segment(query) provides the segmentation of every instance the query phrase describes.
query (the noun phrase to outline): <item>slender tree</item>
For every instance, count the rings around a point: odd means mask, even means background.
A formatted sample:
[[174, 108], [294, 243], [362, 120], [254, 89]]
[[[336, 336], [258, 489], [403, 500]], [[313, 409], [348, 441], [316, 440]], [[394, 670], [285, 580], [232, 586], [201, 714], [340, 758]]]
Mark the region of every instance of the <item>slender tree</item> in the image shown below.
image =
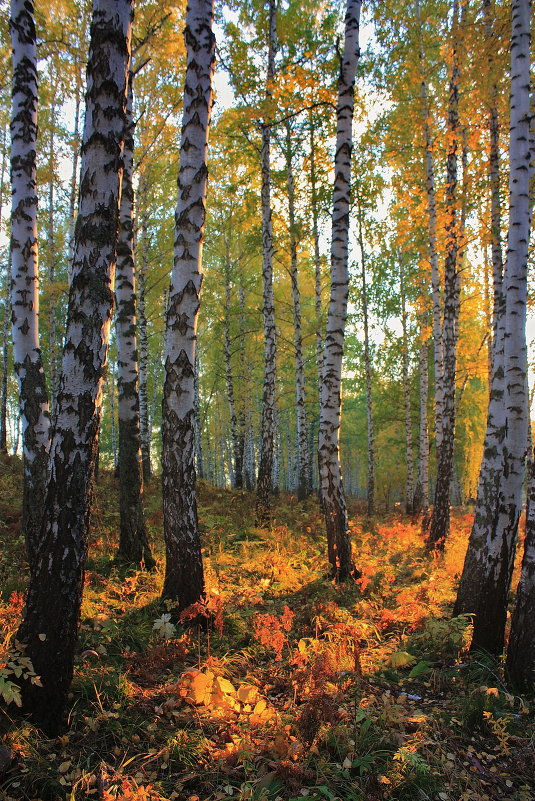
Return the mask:
[[38, 314], [39, 310], [37, 232], [36, 149], [37, 125], [37, 57], [33, 0], [12, 0], [10, 25], [13, 59], [12, 108], [11, 127], [11, 170], [12, 200], [10, 249], [12, 270], [11, 304], [14, 363], [19, 385], [21, 422], [23, 434], [24, 472], [23, 507], [23, 526], [30, 565], [34, 564], [39, 544], [41, 517], [43, 512], [49, 449], [49, 406], [39, 341]]
[[409, 371], [409, 351], [407, 323], [405, 272], [402, 258], [400, 261], [400, 289], [403, 355], [402, 358], [402, 377], [404, 401], [405, 421], [406, 465], [406, 492], [405, 505], [407, 514], [413, 514], [414, 505], [413, 449], [412, 432], [411, 399], [410, 394]]
[[[273, 481], [275, 454], [276, 411], [275, 406], [276, 360], [276, 334], [273, 285], [273, 235], [271, 197], [271, 124], [268, 116], [262, 123], [261, 165], [262, 179], [261, 197], [262, 211], [262, 235], [263, 257], [262, 269], [263, 285], [264, 357], [264, 377], [262, 407], [261, 448], [257, 482], [256, 505], [256, 518], [258, 524], [267, 524], [271, 516], [271, 494], [274, 488]], [[268, 55], [266, 93], [266, 102], [268, 106], [272, 98], [272, 84], [275, 74], [275, 59], [277, 47], [277, 15], [276, 0], [269, 0], [268, 31]], [[272, 112], [268, 107], [267, 115]]]
[[352, 137], [352, 128], [356, 72], [359, 55], [359, 42], [360, 0], [348, 0], [345, 19], [345, 40], [338, 81], [337, 126], [332, 224], [331, 263], [331, 288], [324, 351], [321, 397], [318, 460], [322, 501], [327, 533], [329, 561], [335, 581], [340, 582], [348, 578], [352, 569], [351, 545], [347, 527], [347, 515], [339, 455], [339, 437], [341, 417], [341, 379], [348, 292], [348, 254]]
[[122, 561], [151, 569], [155, 564], [148, 541], [143, 512], [143, 479], [140, 430], [139, 401], [139, 383], [136, 312], [136, 285], [134, 243], [134, 193], [132, 179], [134, 147], [133, 92], [134, 73], [131, 69], [129, 77], [124, 147], [119, 232], [117, 250], [116, 286], [115, 293], [117, 307], [116, 318], [118, 411], [119, 431], [120, 532], [118, 558]]
[[164, 532], [166, 547], [166, 569], [162, 597], [176, 603], [180, 611], [198, 601], [204, 590], [203, 566], [198, 528], [195, 483], [195, 420], [194, 380], [197, 318], [202, 279], [202, 248], [206, 211], [208, 137], [212, 103], [212, 80], [215, 63], [215, 38], [213, 32], [213, 0], [188, 0], [185, 34], [187, 54], [175, 231], [174, 260], [166, 320], [165, 377], [162, 409], [163, 421], [162, 429], [163, 439], [162, 464], [164, 520]]
[[51, 454], [51, 470], [48, 483], [39, 551], [32, 567], [25, 615], [16, 639], [24, 646], [42, 683], [42, 688], [29, 683], [23, 686], [23, 703], [33, 720], [48, 734], [56, 734], [60, 726], [73, 672], [74, 655], [81, 605], [102, 400], [102, 392], [113, 305], [113, 287], [119, 214], [120, 185], [133, 7], [131, 0], [94, 0], [87, 74], [86, 108], [79, 204], [65, 343]]
[[458, 251], [457, 194], [458, 129], [459, 64], [458, 49], [458, 0], [453, 0], [452, 37], [452, 64], [449, 88], [447, 168], [446, 185], [446, 256], [444, 270], [443, 351], [443, 401], [442, 438], [438, 453], [438, 468], [433, 513], [427, 546], [434, 548], [443, 548], [445, 540], [449, 532], [450, 514], [450, 497], [453, 472], [453, 463], [455, 428], [455, 381], [456, 375], [458, 302], [459, 284], [457, 267]]

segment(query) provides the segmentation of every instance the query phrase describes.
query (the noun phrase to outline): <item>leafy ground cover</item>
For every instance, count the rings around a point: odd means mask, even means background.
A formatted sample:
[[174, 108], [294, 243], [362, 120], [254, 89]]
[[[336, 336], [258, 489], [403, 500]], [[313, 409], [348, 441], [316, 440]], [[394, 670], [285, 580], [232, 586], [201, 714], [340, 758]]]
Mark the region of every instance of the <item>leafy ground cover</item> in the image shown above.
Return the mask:
[[322, 522], [315, 499], [299, 505], [293, 497], [280, 495], [272, 528], [255, 529], [252, 500], [246, 493], [218, 490], [201, 484], [199, 505], [207, 573], [207, 631], [172, 624], [172, 609], [161, 608], [158, 598], [163, 576], [162, 520], [157, 482], [147, 490], [147, 518], [159, 565], [154, 573], [128, 571], [114, 562], [118, 523], [117, 488], [111, 475], [103, 473], [98, 489], [75, 678], [70, 699], [69, 724], [63, 736], [49, 741], [16, 715], [16, 671], [25, 668], [7, 657], [23, 605], [26, 569], [20, 531], [20, 511], [14, 505], [21, 487], [20, 463], [11, 459], [3, 464], [0, 488], [0, 620], [3, 642], [0, 652], [1, 799], [83, 799], [159, 801], [218, 801], [222, 799], [261, 801], [348, 801], [401, 799], [484, 801], [488, 799], [535, 800], [535, 731], [532, 702], [511, 692], [504, 679], [502, 665], [481, 654], [467, 654], [470, 619], [448, 617], [471, 523], [470, 515], [456, 514], [445, 557], [431, 558], [424, 549], [421, 525], [400, 515], [366, 522], [357, 507], [351, 508], [351, 528], [360, 578], [339, 588], [327, 579]]

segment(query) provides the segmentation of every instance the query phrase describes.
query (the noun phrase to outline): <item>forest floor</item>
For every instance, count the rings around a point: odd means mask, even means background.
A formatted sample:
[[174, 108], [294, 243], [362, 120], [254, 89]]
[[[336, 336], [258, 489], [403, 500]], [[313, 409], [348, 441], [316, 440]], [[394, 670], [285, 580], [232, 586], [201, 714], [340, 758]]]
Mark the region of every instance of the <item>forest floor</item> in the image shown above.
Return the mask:
[[[200, 483], [199, 511], [205, 557], [209, 632], [172, 626], [158, 599], [163, 576], [162, 514], [157, 480], [146, 491], [147, 522], [159, 565], [154, 573], [125, 571], [113, 561], [119, 523], [116, 481], [104, 472], [98, 487], [68, 727], [63, 735], [49, 741], [16, 715], [16, 705], [0, 703], [0, 799], [159, 801], [289, 801], [377, 801], [389, 799], [448, 801], [535, 800], [535, 704], [509, 690], [503, 677], [503, 665], [481, 654], [467, 654], [471, 620], [449, 616], [471, 521], [469, 514], [454, 514], [451, 537], [443, 557], [433, 559], [425, 552], [420, 525], [398, 514], [369, 522], [350, 504], [350, 524], [356, 562], [363, 575], [357, 581], [338, 588], [327, 579], [323, 527], [315, 499], [302, 504], [284, 493], [276, 500], [275, 519], [270, 530], [254, 528], [253, 500], [247, 493], [218, 490]], [[0, 464], [0, 629], [4, 643], [0, 648], [0, 682], [12, 679], [5, 657], [22, 610], [26, 571], [17, 500], [21, 493], [21, 471], [17, 459]]]

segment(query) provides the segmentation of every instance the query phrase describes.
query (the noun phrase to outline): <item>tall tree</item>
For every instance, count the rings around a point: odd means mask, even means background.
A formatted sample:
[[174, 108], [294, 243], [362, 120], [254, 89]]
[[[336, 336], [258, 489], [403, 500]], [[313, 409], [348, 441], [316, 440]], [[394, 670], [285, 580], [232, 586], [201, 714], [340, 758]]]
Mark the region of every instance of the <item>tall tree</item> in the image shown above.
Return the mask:
[[[531, 224], [530, 191], [530, 40], [531, 0], [514, 0], [512, 7], [510, 121], [509, 155], [510, 159], [509, 198], [509, 220], [505, 282], [504, 376], [505, 386], [501, 431], [496, 432], [504, 444], [497, 450], [502, 459], [496, 474], [488, 473], [483, 477], [497, 482], [497, 495], [490, 486], [488, 494], [492, 504], [487, 509], [487, 530], [484, 540], [477, 542], [471, 537], [463, 574], [464, 584], [477, 581], [477, 589], [471, 588], [471, 597], [476, 599], [477, 606], [469, 611], [476, 611], [472, 645], [499, 654], [503, 649], [508, 595], [511, 581], [519, 519], [521, 510], [527, 435], [527, 366], [526, 325], [528, 244]], [[515, 636], [520, 639], [522, 614], [517, 616]], [[523, 576], [528, 577], [530, 569], [530, 546], [528, 541], [528, 567]], [[475, 563], [478, 569], [475, 574], [469, 575], [468, 570]]]
[[163, 480], [164, 530], [166, 548], [166, 569], [162, 597], [177, 603], [180, 611], [198, 601], [204, 590], [203, 568], [198, 527], [195, 484], [195, 400], [194, 383], [196, 332], [202, 277], [202, 248], [206, 211], [208, 137], [212, 103], [212, 80], [215, 63], [215, 37], [212, 31], [213, 19], [213, 0], [190, 0], [187, 7], [185, 35], [187, 54], [175, 231], [174, 259], [166, 321], [165, 376], [162, 410], [163, 418], [162, 476]]
[[446, 256], [444, 270], [443, 347], [443, 403], [442, 438], [438, 453], [438, 470], [433, 513], [428, 541], [429, 547], [442, 548], [446, 537], [449, 532], [451, 481], [452, 483], [455, 428], [455, 389], [459, 283], [458, 279], [457, 262], [458, 257], [457, 188], [458, 132], [459, 125], [458, 110], [459, 85], [458, 26], [459, 0], [453, 0], [452, 35], [452, 62], [449, 89], [447, 172], [446, 191]]
[[351, 545], [347, 527], [347, 512], [342, 480], [339, 452], [339, 439], [341, 416], [341, 380], [348, 293], [348, 255], [352, 138], [352, 129], [356, 72], [360, 52], [359, 45], [360, 0], [348, 0], [345, 19], [345, 40], [338, 81], [337, 124], [332, 222], [331, 265], [331, 288], [324, 350], [318, 454], [321, 494], [328, 541], [328, 556], [334, 578], [338, 583], [348, 578], [352, 569]]
[[273, 287], [273, 233], [271, 199], [271, 123], [269, 118], [275, 72], [275, 59], [277, 47], [277, 7], [276, 0], [269, 0], [268, 31], [268, 57], [266, 83], [266, 117], [262, 123], [261, 165], [262, 179], [261, 199], [262, 207], [262, 234], [263, 256], [262, 270], [263, 284], [264, 360], [264, 377], [262, 407], [261, 448], [257, 482], [256, 505], [256, 517], [259, 524], [269, 523], [271, 504], [270, 496], [273, 490], [273, 480], [276, 421], [275, 400], [276, 365], [276, 334]]
[[136, 311], [136, 284], [134, 244], [134, 192], [132, 179], [134, 150], [133, 89], [134, 73], [131, 69], [129, 77], [123, 164], [115, 294], [117, 306], [116, 319], [118, 407], [119, 431], [120, 532], [118, 558], [123, 561], [150, 569], [155, 565], [147, 538], [142, 501], [143, 487], [139, 405], [139, 382]]
[[23, 685], [23, 705], [35, 722], [49, 735], [59, 730], [73, 672], [74, 654], [81, 606], [102, 401], [102, 392], [112, 313], [123, 145], [133, 9], [132, 0], [94, 0], [87, 74], [86, 108], [79, 204], [65, 344], [51, 451], [51, 471], [49, 476], [39, 550], [31, 574], [25, 614], [16, 639], [24, 645], [43, 686]]
[[37, 58], [34, 7], [32, 0], [12, 0], [10, 21], [13, 61], [11, 136], [11, 178], [12, 188], [11, 243], [12, 285], [11, 298], [14, 362], [19, 384], [24, 462], [23, 524], [29, 561], [34, 564], [38, 549], [47, 473], [49, 445], [49, 406], [39, 341], [38, 313], [39, 309], [37, 237], [36, 147], [37, 127]]

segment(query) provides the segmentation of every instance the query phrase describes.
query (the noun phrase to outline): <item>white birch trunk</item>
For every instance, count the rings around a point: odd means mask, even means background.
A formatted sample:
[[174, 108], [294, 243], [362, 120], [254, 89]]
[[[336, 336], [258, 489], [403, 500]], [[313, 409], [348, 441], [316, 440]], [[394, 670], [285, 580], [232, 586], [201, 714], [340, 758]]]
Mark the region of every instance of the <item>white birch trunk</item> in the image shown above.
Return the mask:
[[105, 371], [112, 312], [126, 100], [133, 9], [131, 0], [94, 0], [87, 74], [88, 78], [80, 197], [65, 343], [56, 417], [51, 449], [51, 467], [38, 558], [31, 574], [25, 616], [17, 637], [24, 644], [44, 687], [23, 684], [23, 703], [35, 722], [49, 734], [56, 734], [60, 726], [72, 676], [84, 577]]
[[310, 455], [308, 445], [308, 428], [306, 410], [305, 375], [304, 368], [301, 314], [301, 304], [298, 277], [297, 234], [295, 214], [295, 185], [292, 160], [291, 126], [287, 122], [285, 155], [287, 176], [288, 206], [288, 219], [290, 239], [291, 275], [294, 333], [296, 384], [297, 449], [297, 496], [300, 501], [305, 499], [310, 494], [309, 471]]
[[12, 0], [10, 25], [13, 59], [12, 110], [11, 123], [11, 172], [12, 198], [10, 251], [12, 271], [11, 304], [14, 364], [19, 386], [24, 465], [23, 526], [30, 565], [34, 564], [40, 537], [40, 526], [44, 503], [49, 447], [49, 406], [39, 341], [39, 291], [37, 231], [36, 152], [37, 122], [37, 58], [33, 0]]
[[418, 505], [421, 509], [425, 517], [427, 517], [429, 506], [429, 442], [427, 412], [428, 388], [428, 342], [422, 334], [422, 341], [420, 346], [419, 363], [420, 392], [419, 393], [419, 477], [418, 481], [419, 491]]
[[458, 54], [458, 0], [453, 0], [452, 37], [452, 67], [449, 90], [448, 125], [448, 141], [445, 200], [446, 210], [445, 234], [446, 240], [446, 256], [444, 270], [443, 352], [444, 361], [443, 378], [443, 399], [442, 440], [438, 453], [438, 469], [433, 512], [428, 540], [428, 547], [442, 549], [449, 532], [450, 516], [450, 502], [453, 468], [455, 425], [455, 390], [456, 366], [457, 322], [459, 307], [459, 276], [457, 266], [458, 252], [457, 188], [458, 134], [459, 59]]
[[528, 245], [530, 230], [530, 32], [531, 4], [529, 0], [513, 0], [511, 51], [509, 219], [505, 284], [505, 334], [504, 343], [505, 407], [505, 435], [503, 443], [503, 472], [499, 478], [498, 505], [494, 509], [492, 524], [487, 530], [482, 556], [486, 567], [483, 581], [479, 586], [477, 614], [474, 623], [473, 647], [483, 648], [493, 653], [499, 653], [503, 650], [507, 602], [512, 573], [519, 518], [521, 510], [527, 435], [527, 399], [526, 376], [527, 371], [526, 322]]
[[331, 266], [331, 287], [323, 364], [318, 453], [321, 493], [328, 543], [328, 556], [334, 578], [338, 583], [348, 578], [352, 571], [351, 545], [347, 527], [347, 513], [343, 487], [339, 454], [339, 438], [341, 418], [341, 379], [348, 292], [348, 254], [353, 110], [356, 70], [359, 57], [359, 40], [360, 0], [348, 0], [345, 19], [345, 41], [338, 82], [337, 125], [332, 223]]
[[442, 440], [444, 395], [443, 380], [444, 363], [442, 319], [441, 283], [438, 259], [437, 240], [437, 219], [433, 148], [433, 141], [429, 121], [430, 113], [421, 30], [420, 3], [416, 0], [417, 17], [419, 26], [419, 45], [420, 87], [421, 109], [425, 148], [425, 166], [428, 216], [429, 248], [429, 259], [431, 267], [431, 278], [433, 309], [433, 343], [435, 386], [435, 436], [436, 450], [438, 455]]
[[[146, 278], [148, 267], [148, 247], [149, 247], [147, 218], [148, 212], [144, 207], [140, 212], [141, 230], [141, 255], [137, 277], [138, 281], [138, 325], [139, 347], [139, 391], [140, 413], [140, 429], [143, 471], [143, 478], [146, 483], [152, 475], [151, 458], [151, 452], [152, 428], [150, 422], [148, 395], [148, 363], [149, 359], [148, 342], [148, 324], [146, 314]], [[145, 178], [142, 173], [139, 183], [138, 196], [143, 204], [145, 204], [147, 190]]]
[[142, 501], [143, 493], [143, 481], [140, 430], [136, 302], [136, 280], [134, 242], [134, 192], [132, 180], [133, 174], [134, 144], [133, 95], [133, 72], [130, 71], [126, 112], [126, 125], [123, 156], [123, 172], [117, 252], [117, 263], [115, 287], [116, 313], [117, 371], [119, 439], [120, 525], [119, 546], [117, 556], [120, 561], [148, 569], [153, 569], [155, 562], [151, 553], [146, 531]]
[[[260, 526], [269, 523], [271, 516], [271, 495], [273, 491], [273, 479], [275, 456], [275, 395], [276, 373], [276, 334], [273, 286], [273, 238], [271, 196], [271, 168], [270, 159], [271, 127], [268, 120], [264, 120], [262, 127], [261, 163], [262, 183], [261, 194], [262, 216], [262, 237], [263, 259], [262, 267], [263, 287], [264, 359], [264, 376], [262, 406], [261, 448], [256, 497], [256, 521]], [[277, 46], [276, 11], [276, 0], [269, 0], [268, 35], [268, 56], [266, 94], [266, 101], [270, 101], [272, 97], [272, 89], [271, 84], [275, 75], [275, 57]]]
[[212, 80], [215, 63], [215, 38], [213, 32], [213, 0], [189, 0], [186, 13], [185, 39], [187, 48], [187, 63], [185, 80], [175, 232], [174, 260], [166, 321], [165, 376], [162, 410], [162, 469], [166, 555], [166, 569], [162, 597], [177, 603], [179, 612], [198, 601], [204, 591], [203, 567], [197, 520], [194, 425], [195, 410], [194, 381], [197, 321], [202, 280], [202, 249], [206, 211], [208, 138], [212, 103]]

